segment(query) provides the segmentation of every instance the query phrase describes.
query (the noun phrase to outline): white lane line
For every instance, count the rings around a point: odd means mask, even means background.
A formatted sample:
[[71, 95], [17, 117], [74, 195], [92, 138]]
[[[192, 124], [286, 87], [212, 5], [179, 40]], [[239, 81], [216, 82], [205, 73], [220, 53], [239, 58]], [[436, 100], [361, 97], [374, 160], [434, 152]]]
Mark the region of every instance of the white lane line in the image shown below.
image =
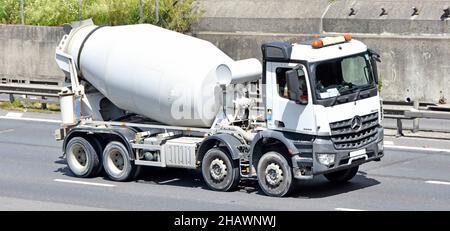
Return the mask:
[[70, 180], [58, 179], [54, 179], [55, 182], [70, 183], [76, 184], [89, 185], [94, 186], [111, 187], [115, 187], [116, 185], [109, 184], [95, 183], [79, 181]]
[[52, 123], [61, 123], [61, 121], [59, 120], [44, 119], [34, 118], [20, 118], [4, 116], [0, 116], [0, 119], [18, 120], [25, 121], [43, 122]]
[[420, 151], [431, 152], [443, 152], [450, 153], [450, 149], [444, 149], [432, 148], [414, 147], [403, 146], [389, 145], [384, 145], [384, 147], [389, 149], [406, 150]]
[[6, 117], [15, 118], [19, 118], [23, 116], [23, 113], [9, 112], [6, 114]]
[[13, 129], [7, 129], [5, 130], [0, 130], [0, 134], [5, 133], [12, 132], [15, 130]]
[[336, 211], [368, 211], [366, 210], [357, 209], [347, 208], [335, 208]]
[[158, 183], [160, 184], [164, 184], [173, 182], [181, 180], [179, 178], [175, 178], [175, 179], [168, 180], [160, 182]]
[[386, 141], [385, 139], [384, 144], [385, 145], [394, 145], [394, 142], [392, 141]]
[[449, 185], [450, 185], [450, 182], [440, 181], [425, 181], [425, 183], [434, 184]]

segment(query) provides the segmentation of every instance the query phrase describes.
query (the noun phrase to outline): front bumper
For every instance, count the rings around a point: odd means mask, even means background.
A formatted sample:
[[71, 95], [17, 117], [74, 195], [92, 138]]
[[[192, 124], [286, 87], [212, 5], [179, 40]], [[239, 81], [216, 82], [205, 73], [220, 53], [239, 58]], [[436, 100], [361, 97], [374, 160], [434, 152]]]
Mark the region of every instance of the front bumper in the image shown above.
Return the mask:
[[[312, 147], [312, 156], [299, 155], [292, 156], [293, 172], [294, 177], [298, 179], [311, 179], [314, 175], [318, 175], [346, 169], [363, 164], [364, 163], [376, 160], [380, 160], [384, 155], [383, 148], [379, 148], [379, 143], [383, 141], [384, 132], [382, 127], [378, 128], [377, 138], [372, 142], [357, 149], [347, 149], [339, 150], [335, 149], [333, 142], [329, 139], [318, 138], [314, 140]], [[331, 153], [335, 154], [335, 160], [333, 164], [325, 165], [320, 163], [317, 157], [317, 153]], [[366, 149], [366, 153], [354, 157], [350, 157], [350, 152], [356, 151]], [[382, 143], [380, 147], [383, 147]]]

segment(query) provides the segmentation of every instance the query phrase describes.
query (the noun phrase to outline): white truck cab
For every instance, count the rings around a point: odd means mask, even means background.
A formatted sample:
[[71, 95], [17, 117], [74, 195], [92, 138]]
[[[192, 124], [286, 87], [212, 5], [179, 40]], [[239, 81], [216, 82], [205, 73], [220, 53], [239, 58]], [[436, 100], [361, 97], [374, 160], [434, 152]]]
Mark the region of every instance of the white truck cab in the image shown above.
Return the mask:
[[301, 179], [309, 178], [315, 175], [328, 173], [341, 169], [357, 169], [357, 163], [380, 159], [383, 155], [383, 130], [381, 123], [380, 99], [377, 86], [378, 81], [376, 63], [379, 56], [359, 41], [352, 39], [350, 35], [334, 37], [328, 37], [297, 44], [282, 43], [278, 42], [263, 44], [262, 49], [265, 69], [263, 79], [266, 110], [267, 128], [281, 133], [298, 148], [300, 154], [293, 157], [294, 177]]

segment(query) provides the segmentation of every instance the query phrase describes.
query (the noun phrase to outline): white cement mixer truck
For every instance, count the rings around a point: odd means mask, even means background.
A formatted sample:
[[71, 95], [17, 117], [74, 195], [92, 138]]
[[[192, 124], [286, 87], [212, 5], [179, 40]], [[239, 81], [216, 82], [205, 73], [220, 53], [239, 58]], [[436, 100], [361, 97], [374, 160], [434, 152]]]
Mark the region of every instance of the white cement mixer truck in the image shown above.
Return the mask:
[[261, 188], [267, 195], [280, 197], [290, 193], [295, 179], [306, 180], [322, 174], [331, 182], [346, 182], [357, 174], [359, 165], [371, 161], [379, 161], [383, 156], [383, 133], [376, 65], [379, 56], [349, 35], [323, 38], [301, 43], [270, 42], [262, 45], [263, 65], [256, 59], [235, 61], [209, 42], [146, 24], [110, 27], [97, 27], [89, 19], [65, 27], [66, 33], [56, 50], [56, 62], [66, 75], [66, 86], [60, 94], [62, 125], [55, 132], [56, 140], [63, 140], [63, 150], [69, 168], [76, 177], [94, 177], [104, 170], [107, 176], [113, 181], [125, 181], [135, 178], [143, 166], [167, 168], [184, 168], [200, 170], [206, 184], [213, 190], [226, 191], [236, 188], [241, 180], [257, 180]]

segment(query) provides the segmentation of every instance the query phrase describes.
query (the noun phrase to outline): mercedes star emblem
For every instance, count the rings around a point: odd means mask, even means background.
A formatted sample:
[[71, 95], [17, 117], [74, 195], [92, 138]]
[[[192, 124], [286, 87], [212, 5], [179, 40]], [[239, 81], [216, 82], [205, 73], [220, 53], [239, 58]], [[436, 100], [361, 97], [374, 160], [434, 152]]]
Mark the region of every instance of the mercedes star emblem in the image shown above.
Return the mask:
[[361, 117], [357, 116], [355, 116], [351, 121], [351, 129], [355, 131], [358, 131], [362, 126], [362, 121]]

